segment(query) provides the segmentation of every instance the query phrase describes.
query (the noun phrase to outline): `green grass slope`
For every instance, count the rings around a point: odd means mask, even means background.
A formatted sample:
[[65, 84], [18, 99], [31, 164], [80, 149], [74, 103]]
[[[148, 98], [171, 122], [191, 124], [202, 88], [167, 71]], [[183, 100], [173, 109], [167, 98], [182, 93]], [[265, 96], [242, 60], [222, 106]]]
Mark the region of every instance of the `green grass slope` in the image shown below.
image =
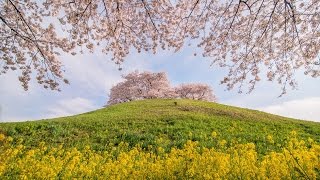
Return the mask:
[[[145, 147], [159, 143], [168, 149], [174, 146], [180, 147], [188, 140], [194, 140], [205, 146], [210, 147], [216, 146], [218, 141], [213, 140], [212, 132], [217, 132], [219, 140], [223, 139], [230, 143], [238, 143], [255, 142], [258, 152], [263, 154], [269, 150], [280, 150], [289, 135], [291, 131], [296, 131], [302, 139], [312, 138], [316, 141], [320, 142], [320, 123], [297, 120], [292, 119], [252, 110], [240, 108], [214, 103], [189, 100], [144, 100], [115, 105], [95, 111], [79, 115], [54, 119], [14, 123], [0, 123], [0, 133], [13, 137], [14, 141], [21, 141], [28, 147], [37, 145], [42, 141], [51, 146], [63, 144], [70, 147], [84, 148], [87, 144], [97, 150], [103, 150], [110, 146], [110, 144], [116, 145], [122, 142], [127, 142], [131, 147], [140, 144]], [[275, 143], [267, 143], [267, 138], [268, 134], [272, 136]]]

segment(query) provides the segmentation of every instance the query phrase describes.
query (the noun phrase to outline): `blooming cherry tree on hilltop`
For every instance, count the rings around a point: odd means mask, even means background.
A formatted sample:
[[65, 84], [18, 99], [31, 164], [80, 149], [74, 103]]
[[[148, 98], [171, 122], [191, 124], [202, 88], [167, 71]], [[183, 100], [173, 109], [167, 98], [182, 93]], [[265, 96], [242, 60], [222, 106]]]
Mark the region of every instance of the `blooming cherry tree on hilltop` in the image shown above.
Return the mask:
[[217, 100], [214, 94], [212, 89], [209, 85], [205, 84], [197, 83], [190, 83], [188, 84], [182, 84], [175, 88], [175, 92], [179, 98], [183, 98], [197, 100], [201, 100], [214, 102]]
[[[39, 1], [33, 0], [1, 0], [0, 5], [0, 75], [4, 74], [11, 70], [18, 70], [22, 72], [19, 80], [26, 91], [31, 77], [31, 73], [35, 72], [37, 81], [46, 88], [59, 90], [59, 81], [69, 82], [62, 75], [63, 70], [59, 56], [62, 52], [74, 54], [83, 53], [86, 48], [89, 52], [93, 52], [99, 48], [102, 52], [112, 55], [112, 59], [115, 63], [120, 65], [131, 50], [156, 52], [160, 49], [172, 49], [177, 51], [185, 45], [185, 41], [195, 39], [203, 56], [212, 58], [212, 65], [228, 68], [229, 72], [221, 82], [227, 85], [228, 89], [232, 89], [237, 85], [241, 93], [243, 85], [249, 85], [249, 93], [253, 90], [256, 84], [263, 76], [272, 81], [277, 81], [282, 87], [282, 93], [286, 93], [286, 86], [296, 87], [296, 82], [294, 76], [297, 69], [302, 69], [305, 74], [316, 78], [320, 76], [319, 62], [320, 40], [320, 0], [180, 0], [176, 1], [166, 0], [46, 0]], [[57, 33], [62, 28], [63, 33]], [[54, 18], [58, 22], [53, 22]]]
[[136, 71], [123, 76], [124, 81], [119, 83], [111, 88], [110, 93], [108, 104], [115, 104], [123, 102], [126, 102], [134, 100], [146, 99], [161, 98], [167, 98], [170, 94], [170, 85], [166, 73], [162, 72], [158, 73], [144, 72], [140, 73]]
[[194, 83], [187, 84], [183, 84], [175, 88], [172, 88], [165, 72], [154, 73], [150, 72], [144, 72], [140, 73], [137, 71], [133, 72], [123, 76], [124, 81], [121, 82], [111, 88], [108, 102], [106, 103], [109, 105], [136, 100], [148, 99], [161, 98], [171, 99], [172, 98], [182, 98], [198, 100], [210, 101], [215, 102], [216, 98], [213, 94], [212, 88], [206, 84]]

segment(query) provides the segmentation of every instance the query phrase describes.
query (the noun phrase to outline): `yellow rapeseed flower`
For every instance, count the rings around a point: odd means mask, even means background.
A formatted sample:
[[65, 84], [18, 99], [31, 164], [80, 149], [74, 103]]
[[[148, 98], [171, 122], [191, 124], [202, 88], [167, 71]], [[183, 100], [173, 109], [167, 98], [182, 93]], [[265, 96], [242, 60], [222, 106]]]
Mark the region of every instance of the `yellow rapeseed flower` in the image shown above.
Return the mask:
[[[93, 150], [89, 145], [81, 149], [62, 147], [50, 147], [43, 143], [31, 148], [27, 148], [23, 145], [10, 145], [0, 146], [0, 179], [107, 179], [203, 179], [293, 179], [297, 178], [312, 179], [319, 179], [317, 172], [320, 168], [320, 146], [317, 142], [307, 143], [295, 137], [288, 140], [287, 143], [280, 152], [269, 151], [264, 155], [258, 155], [255, 143], [234, 143], [227, 146], [227, 140], [220, 140], [218, 143], [220, 147], [216, 147], [210, 148], [201, 146], [198, 142], [188, 140], [182, 148], [173, 147], [167, 152], [160, 146], [150, 151], [139, 146], [129, 148], [127, 143], [123, 142], [118, 146], [112, 146], [114, 149], [99, 152]], [[266, 137], [269, 142], [273, 140], [271, 135]]]
[[217, 132], [213, 131], [211, 134], [211, 136], [213, 139], [217, 138], [218, 134]]
[[5, 135], [1, 133], [0, 134], [0, 141], [4, 141], [5, 139]]

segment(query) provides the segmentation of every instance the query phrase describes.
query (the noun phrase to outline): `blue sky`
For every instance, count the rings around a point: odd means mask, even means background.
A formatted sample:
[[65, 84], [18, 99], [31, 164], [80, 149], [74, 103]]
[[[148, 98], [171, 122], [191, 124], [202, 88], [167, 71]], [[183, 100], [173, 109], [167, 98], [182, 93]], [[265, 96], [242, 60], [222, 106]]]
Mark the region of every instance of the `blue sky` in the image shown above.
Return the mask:
[[320, 122], [320, 79], [316, 79], [308, 77], [299, 72], [296, 76], [299, 84], [298, 90], [289, 91], [285, 96], [278, 98], [281, 92], [280, 86], [274, 82], [262, 81], [257, 85], [255, 90], [250, 94], [238, 94], [236, 89], [227, 92], [225, 85], [220, 85], [220, 81], [226, 73], [226, 70], [216, 67], [210, 67], [210, 58], [204, 58], [200, 56], [194, 56], [193, 47], [186, 47], [177, 53], [173, 53], [166, 51], [161, 51], [157, 54], [139, 53], [131, 52], [122, 66], [123, 70], [119, 72], [117, 66], [110, 60], [110, 56], [97, 52], [93, 54], [88, 54], [72, 56], [67, 54], [62, 55], [60, 58], [63, 62], [66, 71], [65, 76], [72, 83], [69, 85], [62, 85], [62, 93], [44, 89], [34, 81], [31, 81], [29, 91], [24, 91], [19, 83], [15, 72], [11, 72], [5, 75], [0, 75], [0, 122], [24, 121], [64, 116], [82, 113], [100, 108], [106, 104], [110, 88], [121, 80], [121, 75], [135, 70], [143, 71], [145, 70], [157, 72], [162, 71], [167, 72], [172, 85], [191, 82], [202, 82], [211, 85], [220, 103], [225, 104], [264, 111], [285, 116], [302, 119], [306, 119]]

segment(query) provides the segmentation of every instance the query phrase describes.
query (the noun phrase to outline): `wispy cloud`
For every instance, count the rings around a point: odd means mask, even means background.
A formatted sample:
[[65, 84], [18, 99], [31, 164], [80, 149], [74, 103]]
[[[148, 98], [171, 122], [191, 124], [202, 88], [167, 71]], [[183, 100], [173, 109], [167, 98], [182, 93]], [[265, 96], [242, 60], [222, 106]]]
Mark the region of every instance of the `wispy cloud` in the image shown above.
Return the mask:
[[103, 106], [107, 101], [109, 91], [111, 87], [121, 80], [121, 74], [130, 72], [136, 69], [143, 70], [150, 69], [147, 55], [133, 55], [135, 54], [130, 55], [131, 60], [126, 61], [123, 66], [124, 71], [119, 71], [116, 65], [105, 55], [101, 53], [96, 53], [94, 54], [80, 55], [75, 56], [67, 55], [62, 56], [65, 73], [65, 77], [70, 81], [70, 85], [61, 84], [62, 91], [58, 92], [47, 90], [43, 88], [33, 80], [31, 80], [29, 91], [24, 91], [17, 78], [19, 74], [16, 72], [11, 72], [5, 75], [0, 75], [0, 122], [7, 121], [21, 121], [55, 117], [80, 113], [99, 108]]
[[320, 97], [308, 97], [310, 98], [306, 98], [300, 99], [287, 101], [279, 104], [271, 105], [259, 108], [257, 109], [267, 112], [289, 117], [307, 120], [311, 120], [320, 122], [320, 113], [319, 109], [320, 105]]
[[59, 117], [73, 115], [90, 111], [100, 108], [96, 105], [92, 101], [84, 98], [78, 97], [76, 98], [68, 99], [64, 99], [60, 100], [55, 104], [49, 107], [48, 108], [48, 113], [46, 113], [46, 117], [50, 118], [53, 117]]
[[[258, 109], [286, 116], [310, 120], [319, 120], [320, 115], [317, 111], [319, 104], [319, 96], [320, 86], [314, 86], [320, 83], [319, 79], [309, 78], [302, 74], [298, 75], [299, 85], [299, 91], [291, 91], [282, 98], [277, 98], [280, 93], [280, 87], [274, 82], [260, 82], [252, 94], [238, 94], [236, 89], [232, 91], [225, 91], [225, 86], [219, 84], [220, 81], [227, 72], [227, 71], [220, 68], [214, 68], [210, 67], [210, 58], [203, 58], [199, 55], [193, 56], [193, 48], [184, 48], [180, 53], [173, 53], [165, 51], [155, 55], [146, 53], [139, 54], [134, 52], [129, 54], [122, 66], [123, 70], [118, 72], [118, 67], [111, 61], [110, 57], [102, 53], [97, 52], [93, 54], [71, 56], [66, 54], [62, 56], [65, 71], [65, 76], [72, 83], [69, 85], [62, 85], [62, 92], [54, 92], [49, 90], [45, 90], [34, 81], [31, 82], [29, 91], [25, 92], [20, 85], [16, 73], [10, 73], [0, 76], [0, 104], [1, 110], [0, 117], [0, 121], [15, 121], [32, 120], [80, 113], [102, 107], [107, 101], [110, 88], [121, 80], [121, 75], [137, 69], [141, 71], [147, 70], [152, 71], [167, 71], [172, 85], [188, 82], [201, 82], [210, 84], [213, 88], [220, 102], [220, 103], [249, 108], [254, 109]], [[309, 96], [314, 98], [305, 98]]]

